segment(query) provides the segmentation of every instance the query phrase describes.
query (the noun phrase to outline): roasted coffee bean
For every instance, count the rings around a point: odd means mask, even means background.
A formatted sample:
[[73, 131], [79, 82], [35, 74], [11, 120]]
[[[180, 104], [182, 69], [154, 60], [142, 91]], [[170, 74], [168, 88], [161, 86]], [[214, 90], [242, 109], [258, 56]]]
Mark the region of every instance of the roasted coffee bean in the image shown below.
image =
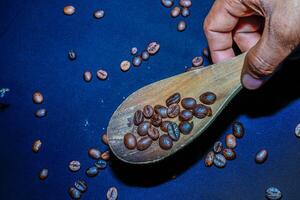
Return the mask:
[[137, 129], [137, 133], [141, 136], [144, 136], [148, 134], [148, 130], [151, 126], [152, 125], [148, 122], [144, 122], [140, 124]]
[[177, 105], [180, 101], [181, 97], [180, 93], [175, 93], [169, 97], [168, 98], [166, 101], [166, 106], [171, 106], [169, 105], [176, 103]]
[[192, 5], [192, 1], [190, 0], [180, 0], [179, 3], [182, 7], [186, 7], [187, 8], [191, 6]]
[[40, 181], [41, 180], [45, 180], [48, 176], [48, 169], [42, 169], [39, 174]]
[[190, 97], [186, 97], [185, 99], [184, 97], [181, 101], [181, 103], [182, 107], [188, 110], [189, 110], [193, 109], [196, 105], [196, 101], [195, 99]]
[[207, 109], [207, 116], [210, 117], [211, 117], [213, 113], [212, 114], [212, 110], [211, 107], [207, 106], [206, 105]]
[[142, 111], [141, 110], [137, 110], [134, 115], [133, 120], [134, 124], [137, 126], [143, 122], [144, 120], [144, 116]]
[[117, 188], [113, 187], [112, 187], [108, 189], [106, 196], [107, 196], [107, 200], [117, 200], [118, 196], [118, 193]]
[[206, 57], [208, 57], [206, 58], [210, 57], [210, 54], [208, 48], [203, 48], [202, 54]]
[[106, 151], [101, 154], [101, 159], [107, 161], [110, 159], [110, 151]]
[[171, 17], [175, 18], [175, 17], [179, 16], [181, 11], [180, 7], [177, 6], [173, 8], [170, 13]]
[[225, 139], [226, 144], [227, 148], [231, 148], [232, 149], [236, 147], [237, 146], [236, 137], [232, 134], [228, 134]]
[[209, 112], [208, 107], [202, 104], [198, 104], [194, 107], [193, 112], [194, 116], [200, 119], [205, 118], [208, 114]]
[[88, 151], [88, 155], [92, 158], [96, 160], [100, 159], [101, 155], [101, 154], [100, 150], [99, 150], [95, 148], [90, 148]]
[[69, 191], [69, 194], [72, 199], [79, 200], [80, 199], [82, 194], [81, 193], [79, 190], [74, 187], [70, 187], [68, 193]]
[[187, 110], [182, 110], [179, 115], [179, 119], [182, 121], [188, 121], [192, 119], [193, 117], [193, 113], [191, 111]]
[[98, 175], [99, 171], [97, 167], [95, 166], [93, 166], [89, 168], [86, 170], [86, 175], [89, 177], [94, 177]]
[[189, 134], [192, 130], [194, 125], [193, 122], [192, 122], [182, 121], [184, 122], [180, 122], [179, 127], [180, 132], [184, 134]]
[[168, 130], [168, 124], [171, 122], [169, 121], [163, 121], [160, 126], [160, 128], [163, 132], [167, 132]]
[[79, 171], [81, 167], [81, 163], [79, 161], [75, 160], [74, 160], [70, 162], [69, 165], [69, 170], [73, 172], [75, 172]]
[[97, 160], [94, 165], [99, 169], [105, 169], [107, 165], [107, 162], [104, 160]]
[[226, 160], [224, 156], [221, 154], [216, 154], [213, 161], [215, 166], [219, 168], [224, 168], [226, 164]]
[[83, 193], [86, 192], [88, 187], [86, 182], [83, 180], [77, 180], [74, 184], [75, 188], [81, 192]]
[[223, 147], [222, 143], [219, 141], [218, 141], [214, 143], [213, 149], [215, 153], [220, 153], [222, 151]]
[[131, 133], [127, 133], [126, 135], [125, 133], [124, 140], [124, 145], [125, 145], [127, 149], [134, 149], [136, 147], [137, 143], [136, 137], [132, 134]]
[[98, 79], [102, 80], [106, 80], [108, 77], [108, 73], [104, 70], [101, 69], [97, 71], [97, 75]]
[[161, 0], [162, 5], [168, 8], [172, 7], [174, 3], [174, 0]]
[[232, 125], [232, 129], [234, 136], [238, 138], [242, 138], [244, 134], [244, 127], [242, 123], [238, 122], [234, 122]]
[[132, 63], [135, 67], [139, 67], [141, 65], [142, 61], [142, 60], [141, 56], [135, 56], [132, 61]]
[[177, 124], [173, 122], [172, 122], [168, 124], [168, 134], [171, 138], [172, 140], [177, 141], [179, 140], [180, 136], [180, 132]]
[[47, 110], [45, 109], [39, 109], [35, 112], [35, 116], [39, 118], [42, 118], [46, 116], [47, 114]]
[[158, 139], [160, 134], [159, 135], [159, 130], [156, 128], [152, 127], [148, 129], [148, 136], [153, 140], [157, 140]]
[[200, 56], [198, 56], [194, 58], [193, 57], [192, 64], [194, 67], [198, 67], [202, 65], [203, 63], [203, 58]]
[[92, 73], [89, 71], [85, 71], [83, 75], [83, 78], [85, 82], [90, 82], [92, 79]]
[[153, 116], [154, 110], [152, 106], [150, 105], [146, 105], [145, 107], [144, 105], [143, 112], [144, 117], [149, 119], [150, 118]]
[[236, 154], [234, 150], [232, 149], [226, 148], [225, 150], [224, 148], [222, 152], [224, 157], [228, 160], [234, 160], [236, 158]]
[[33, 98], [33, 102], [36, 104], [39, 104], [43, 103], [44, 98], [43, 97], [42, 93], [38, 91], [36, 91], [33, 95], [32, 100]]
[[71, 5], [67, 5], [69, 6], [65, 6], [63, 11], [65, 15], [69, 15], [69, 16], [74, 14], [75, 12], [75, 7]]
[[144, 51], [143, 51], [141, 56], [144, 61], [148, 60], [150, 56], [148, 52], [146, 50]]
[[76, 58], [76, 54], [74, 50], [70, 50], [68, 53], [68, 56], [71, 61], [75, 60]]
[[138, 49], [136, 47], [132, 47], [130, 51], [130, 52], [132, 55], [136, 55], [138, 53]]
[[211, 105], [211, 104], [215, 103], [216, 99], [217, 99], [216, 95], [212, 92], [207, 92], [203, 93], [201, 96], [200, 94], [199, 100], [203, 103], [207, 105]]
[[167, 150], [171, 149], [172, 145], [173, 147], [173, 143], [172, 139], [167, 135], [166, 134], [162, 135], [159, 139], [159, 145], [162, 149]]
[[154, 108], [154, 112], [155, 110], [156, 114], [158, 114], [163, 118], [167, 118], [168, 116], [167, 112], [168, 114], [168, 109], [165, 107], [161, 105], [155, 105]]
[[105, 14], [104, 10], [96, 10], [93, 15], [95, 17], [93, 18], [99, 19], [103, 18]]
[[129, 61], [125, 60], [123, 61], [122, 61], [120, 65], [120, 69], [124, 72], [128, 71], [130, 69], [131, 63]]
[[150, 147], [152, 143], [152, 139], [150, 137], [146, 136], [141, 138], [137, 141], [137, 149], [141, 151], [145, 150]]
[[181, 20], [177, 25], [177, 29], [179, 32], [183, 32], [186, 28], [187, 26], [185, 21]]
[[187, 8], [183, 8], [181, 14], [183, 17], [188, 17], [190, 14], [190, 10]]
[[180, 111], [180, 106], [177, 104], [172, 104], [168, 107], [167, 112], [168, 117], [173, 118], [177, 117], [179, 115]]
[[156, 42], [152, 42], [148, 44], [147, 50], [150, 55], [154, 55], [158, 52], [160, 48], [160, 44]]
[[268, 152], [264, 149], [263, 149], [258, 152], [257, 153], [255, 159], [256, 163], [261, 164], [265, 162], [267, 160], [268, 156]]
[[296, 126], [295, 131], [295, 135], [300, 138], [300, 123]]
[[162, 117], [158, 114], [154, 113], [151, 119], [151, 124], [157, 127], [159, 127], [161, 125], [162, 121]]
[[209, 167], [213, 165], [214, 161], [215, 153], [212, 151], [211, 151], [206, 155], [205, 162], [205, 166]]
[[41, 140], [37, 140], [33, 143], [32, 147], [32, 151], [36, 153], [39, 151], [42, 145], [42, 144]]
[[271, 187], [267, 189], [265, 193], [266, 198], [270, 200], [278, 200], [282, 198], [282, 194], [280, 190], [278, 188], [274, 187]]
[[107, 145], [108, 145], [108, 136], [105, 132], [102, 136], [102, 142]]

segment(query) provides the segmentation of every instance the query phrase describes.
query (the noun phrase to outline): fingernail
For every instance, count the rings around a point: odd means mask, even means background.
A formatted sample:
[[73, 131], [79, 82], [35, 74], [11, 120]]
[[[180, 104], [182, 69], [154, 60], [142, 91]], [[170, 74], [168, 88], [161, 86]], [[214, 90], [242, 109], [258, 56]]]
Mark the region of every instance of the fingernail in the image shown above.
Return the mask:
[[244, 87], [250, 90], [253, 90], [258, 88], [263, 84], [263, 80], [253, 78], [252, 76], [248, 74], [244, 74], [242, 78], [242, 83]]

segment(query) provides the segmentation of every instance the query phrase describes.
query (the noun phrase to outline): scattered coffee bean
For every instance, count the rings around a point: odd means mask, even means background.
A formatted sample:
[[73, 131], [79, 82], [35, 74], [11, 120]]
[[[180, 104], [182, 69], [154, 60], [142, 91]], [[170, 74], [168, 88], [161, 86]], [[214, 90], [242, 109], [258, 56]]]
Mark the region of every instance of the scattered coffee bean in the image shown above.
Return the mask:
[[242, 138], [244, 134], [244, 127], [242, 123], [238, 122], [234, 122], [232, 125], [232, 129], [234, 136], [238, 138]]
[[75, 7], [71, 5], [67, 5], [69, 6], [65, 6], [64, 9], [65, 10], [63, 10], [65, 15], [69, 15], [69, 16], [74, 14], [75, 12]]
[[225, 150], [224, 148], [222, 152], [224, 157], [228, 160], [234, 160], [236, 158], [236, 154], [234, 150], [232, 149], [226, 148]]
[[183, 32], [186, 28], [187, 26], [185, 21], [181, 20], [177, 25], [177, 29], [178, 31]]
[[205, 166], [209, 167], [213, 165], [215, 156], [215, 153], [212, 151], [211, 151], [206, 155], [205, 162]]
[[236, 147], [237, 146], [236, 137], [232, 134], [228, 134], [225, 139], [226, 144], [227, 148], [231, 148], [232, 149]]
[[151, 124], [157, 127], [159, 127], [161, 125], [162, 121], [162, 117], [158, 114], [154, 113], [151, 119]]
[[168, 116], [167, 112], [168, 114], [168, 110], [165, 106], [159, 105], [155, 105], [154, 108], [155, 113], [158, 114], [163, 118], [167, 118]]
[[103, 18], [105, 14], [104, 10], [96, 10], [93, 15], [95, 17], [93, 18], [99, 19]]
[[126, 135], [125, 133], [124, 140], [124, 145], [125, 145], [127, 149], [134, 149], [136, 146], [137, 142], [136, 138], [133, 134], [129, 133], [127, 133]]
[[128, 71], [130, 69], [131, 63], [129, 61], [125, 60], [123, 61], [122, 61], [120, 65], [120, 69], [124, 72]]
[[158, 52], [160, 48], [160, 44], [156, 42], [150, 42], [152, 43], [148, 44], [147, 50], [150, 55], [154, 55]]
[[295, 135], [300, 138], [300, 123], [296, 126], [295, 131]]
[[138, 53], [138, 49], [136, 47], [132, 47], [130, 51], [130, 52], [132, 55], [136, 55]]
[[107, 162], [104, 160], [97, 160], [94, 165], [100, 170], [105, 169], [107, 165]]
[[215, 153], [220, 153], [222, 151], [223, 147], [222, 143], [219, 141], [218, 141], [214, 143], [213, 149]]
[[171, 17], [175, 18], [175, 17], [179, 16], [181, 11], [180, 7], [177, 6], [173, 8], [170, 13]]
[[193, 109], [196, 105], [196, 101], [195, 99], [190, 97], [186, 97], [185, 99], [184, 97], [181, 101], [181, 103], [182, 107], [188, 110], [189, 110]]
[[207, 116], [210, 117], [211, 117], [213, 113], [212, 114], [212, 110], [211, 107], [207, 106], [206, 105], [207, 109]]
[[168, 130], [168, 126], [171, 121], [163, 121], [160, 126], [160, 128], [163, 132], [167, 132]]
[[68, 193], [69, 191], [69, 194], [72, 199], [79, 200], [80, 199], [82, 194], [81, 193], [79, 190], [74, 187], [70, 187]]
[[75, 188], [81, 192], [83, 193], [86, 192], [88, 187], [86, 182], [83, 180], [77, 180], [74, 184]]
[[190, 14], [190, 10], [187, 8], [183, 8], [181, 14], [183, 17], [188, 17]]
[[110, 151], [106, 151], [101, 154], [101, 159], [107, 161], [110, 159]]
[[102, 80], [106, 80], [108, 76], [108, 73], [104, 70], [101, 69], [97, 71], [97, 75], [98, 79]]
[[142, 61], [142, 60], [141, 56], [135, 56], [132, 61], [132, 63], [135, 67], [139, 67], [141, 65]]
[[214, 103], [215, 103], [217, 97], [216, 96], [213, 92], [207, 92], [203, 93], [201, 96], [200, 94], [199, 100], [203, 103], [209, 105], [213, 104]]
[[76, 54], [74, 50], [70, 50], [68, 53], [68, 56], [71, 61], [75, 60], [76, 58]]
[[144, 61], [148, 60], [150, 56], [148, 52], [149, 51], [144, 50], [146, 51], [143, 51], [141, 56]]
[[102, 142], [107, 145], [108, 145], [108, 136], [105, 132], [102, 136]]
[[278, 188], [274, 187], [271, 187], [267, 189], [265, 193], [266, 198], [270, 200], [278, 200], [282, 198], [282, 194], [280, 190]]
[[154, 112], [154, 110], [152, 106], [150, 105], [146, 105], [145, 107], [144, 105], [143, 112], [144, 117], [148, 119], [152, 117]]
[[192, 119], [193, 117], [193, 113], [191, 111], [187, 110], [182, 110], [179, 115], [179, 119], [182, 121], [188, 121]]
[[198, 104], [194, 107], [193, 112], [194, 116], [200, 119], [201, 119], [205, 118], [208, 114], [209, 112], [208, 107], [202, 104]]
[[47, 114], [47, 110], [45, 109], [39, 109], [35, 112], [35, 116], [39, 118], [42, 118], [46, 116]]
[[40, 104], [44, 102], [43, 101], [44, 99], [42, 94], [40, 93], [42, 92], [37, 91], [33, 94], [32, 100], [33, 98], [33, 102], [36, 104]]
[[33, 143], [32, 147], [32, 151], [36, 153], [39, 151], [42, 145], [42, 144], [41, 140], [37, 140]]
[[99, 171], [97, 167], [95, 166], [93, 166], [89, 168], [86, 170], [86, 175], [89, 177], [94, 177], [98, 175]]
[[141, 151], [145, 150], [150, 147], [152, 143], [152, 139], [150, 137], [146, 136], [141, 138], [137, 141], [137, 149]]
[[137, 126], [143, 122], [144, 120], [144, 116], [142, 111], [141, 110], [137, 110], [134, 115], [133, 120], [134, 124]]
[[200, 56], [193, 58], [192, 63], [193, 66], [196, 67], [200, 67], [203, 63], [203, 58]]
[[148, 136], [153, 140], [157, 140], [158, 139], [160, 134], [159, 135], [159, 130], [156, 128], [152, 127], [148, 129]]
[[88, 155], [92, 158], [96, 160], [100, 159], [101, 155], [101, 154], [100, 150], [99, 150], [95, 148], [90, 148], [88, 151]]
[[193, 122], [192, 122], [182, 121], [184, 122], [180, 122], [179, 127], [180, 132], [184, 134], [189, 134], [192, 130], [194, 125]]
[[263, 149], [258, 152], [257, 153], [255, 159], [256, 163], [261, 164], [265, 162], [267, 160], [268, 156], [268, 152], [264, 149]]
[[187, 8], [191, 6], [192, 5], [192, 1], [190, 0], [180, 0], [179, 3], [182, 7], [186, 7]]
[[75, 172], [79, 171], [81, 167], [81, 163], [79, 161], [75, 160], [74, 160], [70, 162], [69, 165], [69, 170], [73, 172]]
[[173, 118], [177, 117], [179, 115], [180, 111], [180, 106], [177, 104], [172, 104], [168, 107], [167, 112], [168, 117]]
[[172, 122], [168, 124], [168, 134], [171, 138], [172, 140], [177, 141], [179, 140], [180, 136], [180, 132], [177, 124], [173, 122]]
[[84, 81], [86, 82], [90, 82], [92, 79], [92, 73], [89, 71], [85, 71], [83, 75]]
[[172, 7], [174, 3], [174, 0], [161, 0], [162, 5], [168, 8]]
[[159, 145], [162, 149], [167, 150], [171, 149], [172, 145], [173, 147], [173, 143], [172, 139], [167, 135], [166, 134], [162, 135], [159, 139]]
[[148, 134], [148, 129], [151, 128], [151, 124], [150, 123], [146, 121], [147, 122], [142, 122], [142, 123], [138, 125], [137, 132], [140, 136], [144, 136]]
[[210, 58], [209, 50], [207, 48], [203, 48], [203, 51], [202, 52], [204, 56], [208, 58], [209, 56]]
[[169, 97], [168, 98], [166, 101], [166, 106], [171, 106], [169, 105], [176, 103], [174, 104], [178, 104], [180, 101], [181, 97], [180, 93], [175, 93]]
[[224, 156], [221, 154], [216, 154], [213, 161], [215, 166], [219, 168], [224, 168], [226, 164], [226, 160]]
[[40, 181], [41, 180], [45, 180], [48, 176], [48, 169], [42, 169], [39, 174]]
[[112, 187], [108, 189], [106, 196], [107, 196], [107, 200], [117, 200], [118, 196], [118, 193], [117, 188], [113, 187]]

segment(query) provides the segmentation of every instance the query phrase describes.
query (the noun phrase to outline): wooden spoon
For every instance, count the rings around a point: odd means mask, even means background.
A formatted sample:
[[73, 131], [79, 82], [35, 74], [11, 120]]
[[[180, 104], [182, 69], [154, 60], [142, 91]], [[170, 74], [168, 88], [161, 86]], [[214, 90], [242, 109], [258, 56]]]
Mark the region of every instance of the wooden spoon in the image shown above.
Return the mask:
[[[130, 95], [117, 109], [111, 117], [107, 131], [110, 148], [117, 158], [125, 162], [133, 164], [144, 164], [157, 162], [173, 154], [193, 141], [197, 137], [202, 134], [207, 127], [212, 123], [230, 101], [241, 89], [240, 76], [244, 60], [245, 54], [242, 54], [226, 62], [212, 65], [207, 67], [184, 73], [150, 84], [138, 90]], [[173, 147], [169, 150], [164, 150], [159, 147], [158, 140], [154, 141], [150, 147], [144, 151], [140, 151], [136, 149], [132, 150], [127, 149], [124, 145], [123, 137], [126, 133], [131, 132], [138, 138], [141, 137], [134, 131], [136, 127], [132, 122], [134, 114], [138, 109], [142, 110], [145, 105], [165, 105], [165, 101], [168, 97], [177, 92], [181, 93], [181, 98], [188, 97], [194, 97], [199, 103], [199, 97], [203, 92], [211, 91], [217, 95], [217, 100], [211, 107], [214, 115], [203, 119], [193, 118], [194, 127], [191, 133], [187, 135], [181, 134], [180, 138], [177, 142], [173, 142]], [[178, 117], [171, 120], [179, 123]], [[164, 133], [160, 131], [162, 135]]]

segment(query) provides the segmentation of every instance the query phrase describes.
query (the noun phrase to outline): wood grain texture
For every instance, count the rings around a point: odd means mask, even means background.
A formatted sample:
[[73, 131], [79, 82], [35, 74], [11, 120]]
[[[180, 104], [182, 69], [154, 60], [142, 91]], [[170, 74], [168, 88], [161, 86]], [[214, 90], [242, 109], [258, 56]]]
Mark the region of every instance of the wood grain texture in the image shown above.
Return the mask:
[[[145, 164], [159, 161], [173, 154], [193, 141], [197, 137], [202, 134], [207, 127], [211, 124], [229, 102], [241, 89], [240, 77], [245, 55], [243, 54], [223, 63], [213, 65], [203, 68], [181, 74], [153, 83], [142, 88], [131, 94], [117, 109], [111, 117], [107, 131], [109, 142], [109, 146], [116, 157], [125, 162], [135, 164]], [[211, 106], [213, 113], [213, 117], [207, 117], [203, 119], [193, 118], [194, 127], [192, 131], [189, 135], [185, 135], [181, 134], [179, 141], [173, 143], [173, 147], [169, 150], [164, 150], [159, 147], [158, 140], [153, 142], [149, 148], [143, 151], [133, 150], [128, 150], [124, 145], [123, 138], [126, 133], [130, 132], [139, 138], [139, 137], [135, 130], [137, 128], [131, 123], [136, 110], [141, 109], [148, 104], [153, 106], [158, 104], [165, 105], [165, 100], [171, 95], [177, 92], [181, 93], [181, 98], [188, 97], [194, 97], [199, 103], [199, 96], [206, 91], [214, 92], [217, 96], [216, 102]], [[178, 118], [171, 119], [171, 121], [179, 122]], [[166, 133], [160, 131], [162, 135]]]

